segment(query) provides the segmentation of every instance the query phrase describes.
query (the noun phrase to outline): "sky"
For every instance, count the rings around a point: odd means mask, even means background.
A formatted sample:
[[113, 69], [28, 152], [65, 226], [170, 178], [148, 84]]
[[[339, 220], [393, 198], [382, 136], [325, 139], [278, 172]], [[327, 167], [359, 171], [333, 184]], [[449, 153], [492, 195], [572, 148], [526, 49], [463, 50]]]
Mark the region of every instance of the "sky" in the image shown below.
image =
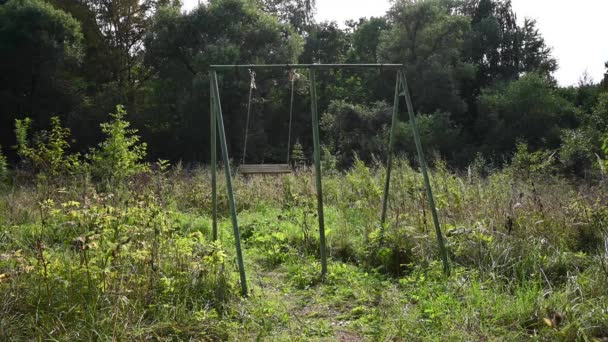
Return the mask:
[[[520, 22], [525, 18], [531, 18], [537, 20], [537, 25], [547, 44], [552, 48], [554, 57], [558, 60], [559, 68], [554, 75], [559, 83], [564, 86], [576, 84], [585, 72], [597, 83], [603, 78], [604, 70], [604, 62], [608, 61], [608, 41], [605, 36], [608, 31], [608, 21], [604, 18], [608, 10], [608, 0], [512, 0], [513, 8]], [[381, 16], [390, 8], [389, 0], [317, 0], [317, 10], [316, 17], [317, 21], [334, 21], [341, 23], [349, 19], [357, 19], [362, 17]], [[183, 0], [185, 8], [189, 9], [198, 4], [199, 0]]]

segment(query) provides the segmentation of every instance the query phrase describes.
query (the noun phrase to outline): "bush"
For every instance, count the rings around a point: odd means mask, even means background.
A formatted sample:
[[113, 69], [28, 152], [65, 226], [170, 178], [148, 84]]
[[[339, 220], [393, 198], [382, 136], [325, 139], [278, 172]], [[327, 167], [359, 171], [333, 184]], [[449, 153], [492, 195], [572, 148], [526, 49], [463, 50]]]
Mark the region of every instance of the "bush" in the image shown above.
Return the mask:
[[[462, 136], [460, 127], [454, 125], [448, 113], [438, 113], [429, 114], [421, 114], [417, 115], [417, 124], [419, 131], [422, 146], [429, 151], [439, 152], [442, 156], [446, 156], [451, 160], [458, 160], [463, 153], [464, 141]], [[412, 127], [409, 120], [397, 123], [396, 150], [404, 152], [409, 156], [417, 156], [417, 154]]]
[[43, 177], [55, 177], [63, 175], [72, 174], [79, 170], [80, 163], [78, 154], [66, 154], [70, 147], [68, 140], [71, 134], [70, 129], [62, 127], [59, 118], [52, 116], [50, 131], [41, 131], [36, 134], [33, 139], [33, 143], [30, 142], [29, 135], [29, 131], [32, 121], [28, 118], [21, 120], [17, 119], [15, 122], [15, 131], [17, 142], [17, 150], [18, 154], [32, 169]]
[[575, 130], [566, 130], [562, 135], [562, 144], [559, 151], [560, 159], [562, 166], [566, 172], [577, 176], [585, 176], [589, 171], [593, 170], [597, 160], [596, 153], [599, 152], [598, 144], [600, 133], [591, 128], [580, 128]]
[[3, 155], [2, 150], [0, 145], [0, 182], [5, 181], [8, 176], [8, 163], [6, 157]]
[[321, 128], [326, 136], [326, 140], [332, 148], [330, 152], [337, 158], [337, 166], [343, 168], [352, 165], [356, 155], [364, 161], [369, 162], [373, 160], [372, 156], [384, 153], [386, 130], [390, 122], [391, 108], [385, 103], [380, 102], [371, 107], [353, 104], [342, 101], [332, 101], [321, 119]]
[[550, 80], [541, 75], [532, 73], [523, 76], [519, 80], [506, 84], [501, 84], [491, 89], [484, 90], [480, 96], [479, 103], [479, 116], [476, 123], [476, 128], [479, 135], [484, 137], [483, 144], [488, 153], [498, 156], [506, 155], [517, 145], [517, 141], [521, 139], [526, 140], [532, 149], [558, 147], [560, 141], [559, 137], [560, 129], [570, 127], [576, 112], [574, 106], [558, 96]]
[[519, 141], [516, 146], [516, 151], [513, 156], [511, 163], [512, 169], [519, 178], [527, 180], [534, 175], [539, 176], [545, 175], [552, 170], [553, 162], [553, 155], [548, 151], [543, 150], [534, 152], [529, 151], [527, 143]]
[[91, 174], [97, 179], [105, 183], [112, 185], [118, 185], [129, 177], [141, 172], [149, 171], [148, 165], [142, 162], [146, 155], [146, 144], [141, 142], [136, 129], [129, 129], [130, 123], [124, 120], [125, 115], [127, 114], [123, 106], [117, 105], [115, 114], [110, 114], [113, 120], [100, 125], [103, 133], [106, 135], [106, 140], [99, 144], [98, 149], [92, 149], [86, 158], [91, 161]]

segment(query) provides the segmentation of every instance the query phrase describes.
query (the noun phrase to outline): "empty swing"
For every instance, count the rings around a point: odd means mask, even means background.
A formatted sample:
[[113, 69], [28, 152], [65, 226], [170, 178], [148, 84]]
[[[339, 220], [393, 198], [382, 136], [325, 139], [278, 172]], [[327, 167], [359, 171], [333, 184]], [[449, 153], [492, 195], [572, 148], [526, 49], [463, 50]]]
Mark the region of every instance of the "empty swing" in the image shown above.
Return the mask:
[[290, 102], [289, 121], [286, 164], [246, 164], [247, 148], [250, 120], [251, 109], [253, 90], [257, 89], [255, 81], [255, 72], [250, 69], [250, 84], [245, 132], [242, 162], [238, 169], [241, 174], [246, 175], [260, 174], [265, 175], [270, 175], [287, 174], [292, 172], [292, 169], [290, 165], [290, 153], [293, 115], [294, 95], [294, 85], [296, 80], [299, 76], [294, 70], [290, 70], [289, 74], [290, 90]]

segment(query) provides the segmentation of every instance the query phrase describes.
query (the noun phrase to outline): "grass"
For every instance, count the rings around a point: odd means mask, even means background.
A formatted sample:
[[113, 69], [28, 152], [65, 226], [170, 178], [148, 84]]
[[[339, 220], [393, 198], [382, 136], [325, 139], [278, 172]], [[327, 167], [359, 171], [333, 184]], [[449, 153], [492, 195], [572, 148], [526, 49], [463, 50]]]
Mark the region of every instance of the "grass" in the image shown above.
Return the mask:
[[37, 185], [20, 179], [0, 192], [0, 340], [8, 340], [318, 340], [564, 340], [603, 341], [608, 335], [608, 252], [604, 184], [575, 184], [550, 173], [521, 178], [513, 167], [494, 171], [484, 177], [474, 171], [465, 175], [454, 174], [438, 161], [431, 175], [438, 208], [453, 265], [453, 274], [448, 279], [443, 275], [420, 174], [399, 160], [394, 172], [388, 224], [383, 230], [378, 226], [382, 192], [383, 167], [371, 168], [358, 161], [348, 173], [328, 172], [324, 179], [328, 248], [330, 263], [327, 278], [321, 282], [314, 183], [308, 170], [281, 177], [235, 178], [235, 191], [251, 296], [241, 298], [224, 182], [219, 183], [220, 243], [211, 242], [209, 170], [173, 170], [134, 177], [123, 187], [111, 193], [99, 193], [89, 184], [73, 180]]

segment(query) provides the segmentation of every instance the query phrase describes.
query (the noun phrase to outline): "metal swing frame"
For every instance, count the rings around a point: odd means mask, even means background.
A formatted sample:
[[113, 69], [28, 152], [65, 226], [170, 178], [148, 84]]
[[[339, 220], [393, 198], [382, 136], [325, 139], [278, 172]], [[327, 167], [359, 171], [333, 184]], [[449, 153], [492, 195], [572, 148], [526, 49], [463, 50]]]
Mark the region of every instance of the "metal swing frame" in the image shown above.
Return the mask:
[[445, 274], [449, 275], [450, 267], [446, 248], [440, 225], [428, 174], [426, 162], [405, 75], [404, 66], [400, 64], [266, 64], [264, 65], [211, 65], [209, 73], [210, 87], [210, 123], [211, 155], [212, 207], [212, 232], [214, 241], [218, 239], [217, 222], [217, 142], [219, 134], [220, 145], [226, 180], [227, 195], [235, 242], [236, 254], [239, 269], [242, 294], [247, 297], [248, 291], [235, 202], [232, 184], [232, 179], [221, 105], [217, 73], [221, 71], [247, 69], [251, 70], [260, 69], [309, 69], [313, 143], [314, 147], [313, 155], [316, 181], [321, 267], [321, 279], [327, 274], [327, 263], [325, 229], [320, 152], [319, 121], [317, 99], [316, 74], [317, 70], [340, 69], [389, 69], [396, 70], [396, 82], [386, 170], [385, 184], [383, 194], [382, 211], [380, 221], [383, 230], [386, 222], [395, 139], [399, 110], [399, 104], [402, 96], [405, 100], [410, 122], [412, 128], [420, 166], [423, 177], [436, 234], [438, 244]]

